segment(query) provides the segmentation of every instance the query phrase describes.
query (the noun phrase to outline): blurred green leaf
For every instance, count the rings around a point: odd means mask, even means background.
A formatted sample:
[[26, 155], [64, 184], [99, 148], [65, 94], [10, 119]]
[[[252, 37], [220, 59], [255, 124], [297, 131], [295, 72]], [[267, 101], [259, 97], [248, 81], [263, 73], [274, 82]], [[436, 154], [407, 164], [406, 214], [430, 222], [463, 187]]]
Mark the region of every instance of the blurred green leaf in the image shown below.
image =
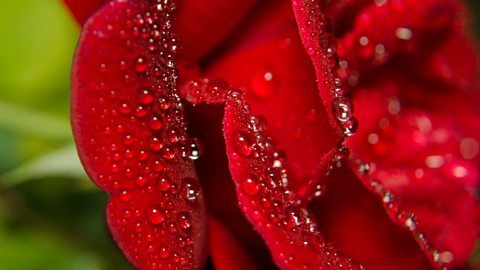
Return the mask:
[[47, 1], [43, 0], [24, 0], [20, 1], [0, 0], [0, 90], [0, 99], [47, 111], [60, 113], [64, 115], [68, 115], [68, 106], [70, 67], [79, 29], [62, 4], [60, 0]]
[[41, 111], [37, 111], [24, 107], [20, 107], [0, 100], [0, 127], [2, 127], [21, 134], [33, 136], [54, 141], [59, 140], [64, 141], [72, 138], [70, 124], [66, 119], [47, 114]]
[[4, 188], [9, 188], [15, 185], [31, 180], [54, 176], [67, 178], [88, 179], [80, 162], [74, 145], [70, 144], [63, 148], [40, 156], [28, 163], [23, 164], [19, 167], [10, 172], [7, 173], [0, 176], [1, 186]]
[[85, 254], [80, 254], [59, 239], [54, 236], [33, 230], [25, 231], [17, 231], [10, 229], [3, 228], [0, 232], [0, 255], [0, 265], [2, 269], [15, 270], [38, 269], [65, 270], [90, 269], [101, 269], [101, 264], [93, 255]]

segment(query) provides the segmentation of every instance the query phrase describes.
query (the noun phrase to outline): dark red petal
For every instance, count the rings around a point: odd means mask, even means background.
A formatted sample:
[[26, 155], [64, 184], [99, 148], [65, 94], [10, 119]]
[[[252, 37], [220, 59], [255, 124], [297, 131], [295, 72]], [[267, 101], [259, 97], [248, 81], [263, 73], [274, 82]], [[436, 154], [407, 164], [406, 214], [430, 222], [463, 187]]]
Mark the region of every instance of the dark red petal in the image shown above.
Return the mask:
[[335, 242], [346, 255], [357, 259], [364, 265], [366, 269], [377, 270], [389, 269], [394, 270], [414, 269], [419, 270], [432, 269], [430, 263], [408, 231], [392, 222], [382, 206], [381, 198], [376, 197], [367, 189], [363, 185], [347, 166], [333, 170], [326, 185], [324, 194], [313, 201], [310, 207], [317, 217], [320, 229], [324, 234], [327, 240]]
[[[203, 80], [193, 81], [185, 85], [182, 90], [184, 96], [191, 102], [196, 105], [203, 103], [212, 104], [226, 103], [224, 129], [231, 173], [236, 185], [240, 207], [249, 220], [265, 240], [271, 251], [275, 262], [283, 269], [328, 267], [328, 269], [337, 269], [342, 266], [351, 269], [360, 269], [360, 266], [354, 264], [349, 260], [344, 258], [331, 246], [327, 246], [322, 239], [320, 233], [316, 231], [315, 222], [306, 209], [298, 206], [299, 202], [297, 195], [286, 188], [288, 184], [287, 175], [284, 166], [284, 157], [275, 152], [270, 138], [265, 135], [265, 123], [259, 122], [258, 118], [250, 116], [244, 101], [243, 92], [236, 90], [232, 90], [226, 82]], [[222, 193], [214, 195], [220, 201], [224, 201]], [[233, 216], [223, 214], [228, 222]], [[209, 130], [215, 130], [209, 122]]]
[[[270, 253], [262, 238], [256, 233], [251, 225], [246, 219], [242, 212], [238, 207], [236, 195], [236, 190], [229, 171], [225, 145], [224, 143], [218, 143], [224, 141], [223, 130], [223, 121], [224, 111], [223, 104], [220, 106], [202, 104], [204, 105], [187, 106], [187, 113], [189, 121], [189, 134], [198, 138], [202, 141], [203, 149], [201, 156], [196, 162], [197, 172], [202, 185], [204, 188], [204, 195], [209, 215], [215, 217], [222, 222], [222, 223], [239, 245], [259, 269], [276, 269], [275, 265], [270, 257]], [[194, 105], [201, 100], [210, 103], [215, 101], [222, 103], [217, 95], [201, 98], [196, 93]], [[208, 87], [209, 90], [216, 92], [217, 87]], [[211, 85], [223, 85], [218, 82]], [[213, 258], [213, 262], [220, 259]]]
[[424, 73], [427, 78], [444, 82], [454, 88], [461, 90], [470, 91], [479, 87], [480, 83], [478, 73], [480, 69], [480, 56], [477, 43], [473, 42], [472, 38], [467, 35], [464, 25], [455, 25], [443, 44], [433, 53], [424, 66], [419, 67], [420, 71]]
[[342, 37], [346, 32], [352, 29], [357, 13], [369, 5], [372, 4], [372, 0], [340, 0], [338, 1], [323, 1], [325, 5], [324, 9], [326, 15], [333, 19], [336, 37]]
[[83, 25], [84, 22], [105, 3], [111, 0], [64, 0], [64, 1], [69, 8], [72, 13], [79, 23]]
[[[234, 1], [212, 0], [178, 0], [176, 33], [182, 42], [182, 49], [180, 53], [181, 58], [191, 61], [196, 61], [203, 57], [222, 41], [237, 25], [244, 17], [249, 10], [258, 0], [238, 0]], [[105, 3], [111, 0], [64, 0], [79, 23], [82, 24], [97, 10]]]
[[[264, 239], [271, 251], [273, 259], [280, 268], [285, 269], [363, 269], [361, 266], [345, 258], [323, 240], [321, 233], [317, 229], [316, 222], [312, 214], [305, 208], [298, 206], [298, 196], [287, 189], [288, 183], [288, 177], [285, 169], [270, 139], [266, 134], [263, 126], [259, 125], [255, 118], [252, 118], [244, 102], [242, 93], [234, 90], [229, 95], [225, 109], [224, 130], [230, 169], [232, 176], [237, 188], [237, 195], [240, 207], [251, 223]], [[251, 148], [253, 151], [244, 151], [246, 147]]]
[[301, 37], [306, 50], [315, 68], [316, 74], [318, 91], [328, 111], [328, 116], [332, 127], [334, 127], [340, 137], [350, 136], [354, 134], [358, 127], [357, 121], [353, 115], [352, 101], [346, 88], [341, 84], [340, 79], [334, 73], [338, 62], [336, 56], [337, 41], [333, 34], [331, 22], [326, 16], [322, 9], [320, 1], [296, 0], [292, 0], [293, 7]]
[[339, 40], [338, 56], [344, 61], [341, 67], [354, 71], [363, 71], [380, 66], [394, 58], [409, 56], [419, 62], [428, 55], [442, 42], [453, 23], [455, 14], [459, 7], [457, 0], [425, 0], [420, 4], [414, 0], [402, 0], [400, 1], [386, 1], [379, 4], [373, 3], [357, 14], [354, 24], [353, 29]]
[[206, 67], [205, 76], [213, 79], [220, 78], [229, 81], [234, 87], [246, 89], [246, 98], [253, 114], [261, 116], [261, 120], [269, 124], [272, 137], [288, 158], [286, 163], [291, 174], [290, 185], [303, 199], [315, 193], [315, 188], [323, 177], [326, 169], [332, 158], [340, 139], [329, 125], [325, 107], [319, 97], [315, 80], [315, 72], [301, 43], [291, 6], [287, 1], [265, 1], [257, 6], [255, 11], [249, 15], [249, 19], [241, 30], [235, 33], [233, 37], [226, 46], [226, 50], [213, 59]]
[[[358, 116], [365, 125], [360, 128], [358, 136], [352, 143], [352, 152], [358, 157], [372, 163], [371, 175], [384, 185], [397, 199], [397, 203], [415, 215], [420, 229], [431, 242], [437, 253], [437, 260], [447, 262], [456, 267], [465, 263], [480, 235], [479, 218], [480, 209], [475, 191], [479, 187], [478, 177], [479, 147], [480, 135], [477, 128], [472, 128], [472, 123], [476, 123], [480, 114], [477, 101], [461, 91], [435, 85], [430, 89], [428, 84], [417, 82], [418, 85], [392, 80], [377, 85], [378, 89], [363, 90], [357, 93]], [[435, 93], [435, 98], [430, 97]]]
[[198, 60], [209, 52], [233, 30], [244, 17], [257, 0], [231, 0], [227, 1], [223, 0], [182, 0], [179, 6], [177, 32], [183, 47], [181, 53], [182, 57], [193, 61]]
[[245, 251], [238, 241], [235, 238], [221, 222], [213, 218], [209, 218], [208, 226], [209, 228], [209, 241], [210, 253], [216, 270], [255, 270], [260, 269]]
[[175, 89], [177, 76], [173, 59], [174, 36], [171, 31], [173, 8], [171, 4], [152, 5], [151, 1], [117, 0], [106, 5], [86, 22], [76, 54], [72, 77], [72, 124], [80, 157], [89, 175], [95, 183], [110, 194], [107, 220], [114, 238], [131, 263], [138, 269], [166, 269], [178, 267], [185, 269], [200, 269], [204, 263], [206, 255], [205, 245], [206, 229], [203, 200], [191, 157], [192, 141], [187, 137], [182, 105]]

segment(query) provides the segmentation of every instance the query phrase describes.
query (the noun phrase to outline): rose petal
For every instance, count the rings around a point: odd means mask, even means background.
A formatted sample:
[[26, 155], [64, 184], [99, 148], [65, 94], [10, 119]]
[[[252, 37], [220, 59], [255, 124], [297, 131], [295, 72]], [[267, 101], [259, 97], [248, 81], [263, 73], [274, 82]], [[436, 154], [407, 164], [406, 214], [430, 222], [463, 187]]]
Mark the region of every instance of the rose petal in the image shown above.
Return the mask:
[[[261, 269], [276, 269], [274, 263], [270, 258], [269, 251], [261, 237], [253, 229], [239, 208], [237, 203], [235, 186], [232, 180], [228, 167], [228, 160], [226, 154], [225, 144], [220, 142], [224, 141], [222, 124], [224, 112], [223, 106], [201, 105], [197, 105], [193, 107], [187, 106], [187, 113], [189, 121], [188, 133], [201, 140], [203, 148], [202, 154], [196, 163], [197, 171], [199, 178], [204, 189], [204, 196], [209, 215], [214, 217], [221, 221], [234, 239], [254, 263]], [[214, 262], [221, 258], [213, 258]], [[220, 247], [225, 250], [228, 247]]]
[[83, 25], [85, 21], [105, 3], [109, 1], [110, 0], [64, 0], [64, 1], [78, 22], [82, 25]]
[[[428, 78], [441, 81], [456, 89], [467, 91], [474, 89], [478, 89], [480, 82], [478, 78], [478, 72], [480, 69], [480, 55], [478, 50], [478, 46], [466, 32], [464, 25], [455, 25], [444, 42], [439, 49], [435, 51], [429, 59], [425, 66], [419, 68], [425, 75]], [[461, 52], [461, 57], [458, 56]]]
[[224, 131], [231, 175], [236, 185], [237, 195], [241, 209], [248, 219], [264, 239], [271, 251], [273, 258], [277, 265], [283, 269], [312, 268], [328, 267], [334, 269], [345, 268], [350, 269], [363, 269], [350, 260], [344, 258], [331, 246], [324, 242], [321, 235], [316, 229], [316, 222], [306, 208], [298, 206], [298, 196], [287, 188], [288, 180], [284, 164], [283, 156], [279, 156], [277, 150], [272, 144], [272, 139], [265, 134], [265, 124], [249, 114], [248, 108], [244, 100], [244, 93], [238, 90], [232, 90], [228, 84], [205, 79], [198, 81], [193, 81], [185, 86], [182, 90], [184, 96], [191, 102], [197, 105], [204, 102], [208, 104], [220, 104], [225, 102]]
[[231, 233], [225, 228], [221, 222], [213, 218], [209, 218], [208, 226], [209, 228], [209, 239], [210, 253], [216, 270], [242, 270], [247, 269], [255, 270], [260, 269], [242, 247]]
[[367, 269], [379, 270], [386, 269], [398, 270], [409, 269], [432, 269], [431, 265], [407, 230], [402, 228], [391, 221], [382, 206], [381, 198], [376, 197], [360, 183], [358, 179], [347, 166], [333, 171], [326, 185], [324, 195], [313, 201], [310, 207], [317, 217], [320, 230], [324, 233], [327, 240], [335, 242], [347, 256], [358, 259]]
[[324, 9], [326, 15], [330, 17], [334, 21], [335, 31], [335, 36], [339, 37], [343, 36], [346, 32], [352, 29], [356, 15], [363, 9], [372, 4], [372, 0], [339, 0], [337, 1], [322, 1], [325, 5]]
[[235, 88], [246, 88], [246, 98], [253, 114], [260, 116], [260, 121], [264, 121], [269, 124], [272, 137], [287, 157], [287, 165], [291, 174], [290, 185], [301, 198], [307, 198], [313, 194], [332, 158], [340, 139], [329, 126], [325, 108], [318, 96], [317, 86], [315, 82], [315, 73], [300, 41], [291, 7], [287, 1], [265, 1], [254, 10], [249, 16], [249, 20], [242, 25], [242, 29], [235, 33], [225, 46], [224, 52], [211, 59], [206, 66], [205, 76], [212, 79], [219, 78], [229, 81]]
[[[271, 142], [264, 130], [250, 114], [245, 106], [242, 93], [238, 91], [232, 91], [227, 99], [224, 122], [224, 130], [230, 169], [237, 188], [237, 195], [240, 207], [251, 223], [264, 239], [271, 251], [273, 259], [281, 269], [320, 269], [324, 268], [335, 269], [362, 269], [361, 266], [342, 256], [332, 247], [326, 244], [316, 226], [316, 221], [308, 210], [297, 205], [297, 196], [287, 189], [288, 178], [285, 170]], [[244, 151], [249, 147], [253, 151]]]
[[[211, 0], [178, 0], [176, 2], [178, 6], [176, 32], [182, 43], [182, 49], [179, 56], [190, 61], [195, 61], [201, 59], [223, 40], [238, 24], [249, 10], [256, 2], [256, 0], [239, 0], [233, 1]], [[83, 24], [94, 12], [100, 8], [102, 4], [106, 3], [110, 0], [64, 0], [79, 23]]]
[[327, 114], [331, 125], [342, 139], [346, 136], [350, 136], [354, 134], [358, 127], [358, 123], [356, 119], [352, 114], [353, 112], [352, 101], [347, 89], [341, 83], [340, 79], [334, 72], [338, 63], [336, 55], [337, 41], [333, 34], [332, 23], [326, 16], [319, 1], [292, 0], [292, 3], [297, 23], [304, 46], [315, 68], [317, 81], [318, 90], [323, 102], [327, 109]]
[[354, 23], [353, 29], [339, 40], [338, 56], [344, 61], [342, 67], [348, 66], [349, 72], [368, 70], [385, 64], [393, 59], [405, 60], [405, 55], [411, 59], [421, 63], [422, 59], [429, 55], [445, 38], [445, 32], [449, 31], [454, 21], [455, 12], [459, 9], [458, 1], [452, 0], [430, 0], [424, 1], [420, 4], [413, 0], [403, 0], [399, 1], [386, 1], [379, 4], [373, 3], [358, 13]]
[[106, 5], [86, 22], [75, 57], [72, 79], [72, 124], [80, 157], [89, 175], [96, 184], [111, 194], [107, 211], [107, 220], [114, 238], [126, 256], [137, 269], [149, 269], [175, 267], [200, 269], [205, 261], [205, 211], [199, 185], [191, 158], [192, 143], [187, 136], [182, 107], [176, 91], [176, 73], [173, 61], [173, 36], [171, 30], [172, 5], [162, 5], [162, 10], [148, 1], [116, 0]]
[[178, 17], [177, 33], [182, 43], [183, 47], [181, 54], [184, 58], [193, 61], [200, 59], [208, 53], [233, 30], [257, 1], [255, 0], [237, 0], [233, 1], [215, 0], [185, 0], [180, 2]]
[[[418, 227], [431, 242], [436, 251], [436, 259], [458, 267], [466, 262], [480, 234], [478, 225], [480, 209], [475, 191], [479, 186], [478, 177], [478, 144], [480, 137], [478, 129], [471, 127], [471, 123], [476, 123], [479, 114], [477, 102], [462, 91], [456, 91], [437, 84], [432, 88], [418, 80], [416, 84], [393, 80], [378, 84], [377, 89], [362, 90], [357, 93], [358, 116], [365, 125], [360, 128], [358, 135], [351, 143], [351, 148], [355, 156], [371, 163], [373, 177], [385, 186], [397, 199], [398, 204], [416, 216]], [[435, 92], [435, 99], [429, 98]]]

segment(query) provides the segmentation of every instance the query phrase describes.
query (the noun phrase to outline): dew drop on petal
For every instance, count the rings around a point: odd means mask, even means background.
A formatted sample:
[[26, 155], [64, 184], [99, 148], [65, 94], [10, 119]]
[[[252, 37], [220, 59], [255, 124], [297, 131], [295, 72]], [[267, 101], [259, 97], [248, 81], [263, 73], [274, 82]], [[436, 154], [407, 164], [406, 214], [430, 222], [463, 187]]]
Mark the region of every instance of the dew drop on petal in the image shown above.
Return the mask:
[[342, 125], [344, 132], [345, 135], [350, 136], [354, 135], [358, 129], [358, 122], [356, 118], [355, 117], [351, 117], [350, 119], [342, 123]]
[[236, 152], [240, 155], [246, 157], [252, 154], [253, 150], [253, 139], [246, 133], [242, 132], [238, 132], [236, 136], [234, 143], [233, 141], [233, 146]]
[[201, 142], [197, 139], [192, 139], [192, 140], [189, 145], [188, 150], [189, 148], [189, 153], [188, 157], [192, 160], [196, 160], [201, 156], [202, 150]]
[[252, 89], [251, 87], [252, 92], [257, 98], [265, 100], [270, 98], [275, 94], [276, 88], [276, 80], [271, 72], [267, 72], [261, 73], [254, 78], [252, 82]]
[[353, 107], [350, 99], [345, 97], [338, 97], [340, 98], [335, 98], [335, 99], [332, 104], [333, 110], [334, 115], [337, 120], [343, 122], [348, 121], [352, 116]]
[[185, 200], [190, 203], [196, 203], [199, 195], [200, 189], [199, 183], [193, 178], [187, 177], [182, 180], [182, 185], [181, 189], [182, 195]]
[[121, 201], [126, 202], [130, 200], [131, 198], [131, 196], [129, 192], [125, 190], [120, 193], [120, 197], [119, 197]]
[[260, 188], [258, 185], [258, 180], [255, 176], [251, 175], [249, 175], [240, 183], [240, 187], [242, 191], [248, 195], [253, 196], [259, 193]]
[[182, 212], [178, 214], [177, 221], [180, 227], [181, 228], [185, 230], [191, 228], [192, 224], [192, 218], [190, 214], [186, 212]]
[[135, 66], [134, 68], [137, 73], [143, 73], [145, 72], [147, 68], [147, 64], [145, 59], [141, 57], [140, 57], [136, 59]]
[[154, 96], [146, 89], [142, 89], [139, 94], [139, 101], [144, 105], [148, 105], [152, 103], [154, 99]]
[[161, 176], [157, 179], [157, 183], [156, 185], [158, 190], [163, 192], [168, 191], [171, 187], [171, 183], [169, 179], [165, 176]]
[[167, 248], [163, 247], [160, 249], [159, 256], [162, 259], [167, 259], [170, 255], [170, 253]]
[[162, 223], [165, 219], [165, 217], [163, 213], [162, 213], [160, 209], [154, 206], [152, 206], [147, 208], [147, 213], [146, 211], [148, 221], [152, 224], [154, 225], [158, 225]]
[[163, 126], [163, 125], [162, 121], [161, 121], [159, 116], [155, 116], [155, 115], [151, 117], [148, 124], [150, 128], [152, 131], [156, 131], [160, 130]]

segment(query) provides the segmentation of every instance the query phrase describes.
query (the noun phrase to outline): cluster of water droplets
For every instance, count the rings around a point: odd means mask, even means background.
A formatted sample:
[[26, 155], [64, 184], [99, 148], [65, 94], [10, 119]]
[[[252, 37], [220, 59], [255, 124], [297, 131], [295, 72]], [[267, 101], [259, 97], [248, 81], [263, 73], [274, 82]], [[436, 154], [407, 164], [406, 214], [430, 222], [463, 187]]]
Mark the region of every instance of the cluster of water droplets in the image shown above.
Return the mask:
[[[109, 218], [112, 230], [120, 235], [116, 237], [128, 256], [137, 265], [142, 264], [147, 269], [181, 269], [192, 268], [195, 264], [192, 233], [195, 225], [193, 215], [200, 215], [200, 184], [194, 177], [193, 161], [200, 157], [202, 148], [199, 141], [188, 137], [183, 112], [183, 106], [175, 89], [178, 75], [174, 63], [174, 55], [178, 46], [172, 27], [174, 4], [169, 0], [157, 0], [132, 4], [127, 8], [121, 8], [123, 14], [106, 18], [112, 21], [105, 29], [97, 30], [92, 34], [99, 38], [109, 35], [113, 36], [114, 41], [124, 45], [131, 53], [118, 54], [123, 57], [115, 66], [109, 58], [99, 64], [99, 78], [103, 78], [94, 89], [99, 98], [89, 111], [88, 119], [92, 119], [94, 123], [92, 135], [88, 143], [92, 150], [88, 152], [89, 158], [92, 162], [101, 166], [97, 179], [100, 185], [113, 193], [109, 211]], [[113, 1], [110, 5], [123, 5], [124, 1]], [[113, 78], [121, 81], [109, 81]]]
[[358, 130], [358, 121], [353, 115], [353, 102], [350, 94], [347, 88], [342, 83], [336, 72], [338, 67], [339, 61], [336, 54], [337, 46], [337, 41], [334, 35], [332, 23], [320, 10], [320, 3], [313, 1], [296, 1], [296, 5], [301, 5], [301, 7], [297, 7], [303, 15], [300, 21], [300, 28], [304, 42], [306, 46], [307, 53], [312, 59], [316, 67], [318, 76], [322, 79], [323, 84], [319, 87], [328, 89], [328, 97], [324, 95], [323, 98], [328, 100], [327, 104], [331, 104], [332, 117], [339, 125], [346, 136], [351, 136]]
[[388, 190], [379, 182], [373, 179], [371, 175], [371, 164], [364, 162], [360, 160], [356, 160], [355, 163], [361, 179], [371, 191], [381, 198], [384, 208], [391, 219], [405, 228], [412, 234], [422, 250], [430, 255], [429, 259], [438, 266], [439, 269], [447, 270], [447, 265], [453, 261], [453, 254], [448, 251], [441, 252], [434, 248], [422, 232], [418, 230], [418, 221], [416, 215], [407, 211], [402, 209], [393, 193]]
[[[329, 266], [344, 269], [358, 269], [356, 265], [348, 259], [344, 259], [333, 246], [326, 243], [317, 229], [317, 225], [314, 217], [308, 210], [298, 205], [296, 195], [289, 190], [287, 172], [285, 166], [285, 157], [283, 153], [275, 148], [271, 139], [266, 132], [266, 122], [262, 118], [251, 116], [249, 109], [244, 100], [244, 93], [233, 89], [227, 96], [226, 115], [227, 122], [226, 127], [227, 144], [229, 144], [231, 170], [239, 192], [239, 204], [243, 211], [265, 239], [267, 243], [274, 252], [275, 260], [281, 265], [298, 269], [309, 269]], [[294, 256], [300, 250], [305, 250], [305, 257], [301, 258]]]

